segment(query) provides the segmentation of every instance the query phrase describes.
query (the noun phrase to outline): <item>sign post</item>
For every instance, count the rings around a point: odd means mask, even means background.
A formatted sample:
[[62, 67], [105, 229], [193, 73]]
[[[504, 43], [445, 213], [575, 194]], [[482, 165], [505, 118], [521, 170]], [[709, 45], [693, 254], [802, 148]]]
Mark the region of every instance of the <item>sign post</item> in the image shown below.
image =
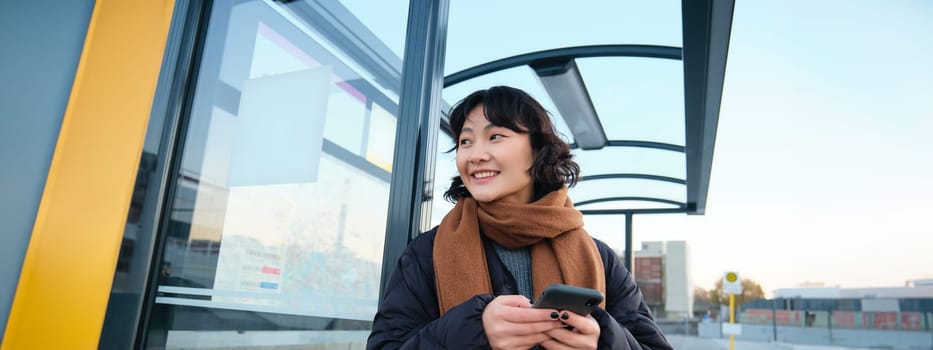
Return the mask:
[[741, 326], [735, 323], [734, 317], [735, 313], [735, 295], [743, 293], [742, 292], [741, 280], [737, 271], [728, 271], [724, 273], [722, 282], [723, 292], [724, 293], [729, 295], [729, 324], [723, 324], [723, 334], [729, 334], [729, 349], [734, 350], [734, 337], [741, 334]]

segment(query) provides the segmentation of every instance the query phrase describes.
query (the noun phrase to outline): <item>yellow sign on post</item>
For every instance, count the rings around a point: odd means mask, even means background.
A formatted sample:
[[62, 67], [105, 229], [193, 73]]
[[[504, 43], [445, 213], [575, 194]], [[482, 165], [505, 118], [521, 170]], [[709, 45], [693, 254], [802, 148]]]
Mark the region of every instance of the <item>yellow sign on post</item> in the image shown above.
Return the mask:
[[729, 324], [723, 324], [723, 334], [729, 334], [730, 346], [730, 350], [734, 350], [734, 336], [741, 333], [741, 327], [739, 324], [735, 324], [734, 313], [735, 315], [735, 295], [741, 295], [742, 293], [741, 279], [738, 272], [732, 271], [728, 271], [723, 274], [722, 287], [723, 285], [723, 293], [729, 295]]
[[742, 292], [741, 279], [738, 272], [732, 271], [726, 271], [723, 276], [723, 294], [741, 294]]

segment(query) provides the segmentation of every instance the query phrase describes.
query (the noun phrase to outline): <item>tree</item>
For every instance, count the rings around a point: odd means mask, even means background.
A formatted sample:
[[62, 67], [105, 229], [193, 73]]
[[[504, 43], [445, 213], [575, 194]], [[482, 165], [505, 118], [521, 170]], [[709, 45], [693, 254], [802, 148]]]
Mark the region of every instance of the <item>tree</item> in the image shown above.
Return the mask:
[[[742, 294], [736, 295], [735, 299], [736, 307], [756, 299], [764, 298], [764, 293], [762, 287], [752, 279], [746, 278], [742, 280]], [[710, 301], [714, 307], [720, 305], [728, 305], [729, 301], [729, 296], [722, 293], [722, 280], [718, 279], [715, 283], [715, 288], [710, 290], [709, 293]]]
[[694, 287], [694, 297], [693, 312], [695, 316], [700, 317], [708, 311], [712, 306], [709, 290], [703, 289], [704, 288]]
[[694, 305], [704, 305], [702, 306], [707, 307], [712, 304], [711, 302], [710, 291], [699, 287], [694, 287]]

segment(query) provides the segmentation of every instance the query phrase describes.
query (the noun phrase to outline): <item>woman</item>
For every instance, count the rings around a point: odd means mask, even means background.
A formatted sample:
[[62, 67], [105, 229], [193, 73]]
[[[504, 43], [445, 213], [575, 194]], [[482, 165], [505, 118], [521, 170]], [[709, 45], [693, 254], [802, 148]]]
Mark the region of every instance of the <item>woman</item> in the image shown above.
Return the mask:
[[[583, 229], [582, 215], [573, 206], [567, 195], [567, 185], [573, 185], [579, 175], [579, 167], [571, 158], [569, 146], [559, 138], [546, 112], [540, 104], [520, 89], [500, 86], [474, 92], [455, 106], [450, 115], [451, 134], [457, 136], [456, 161], [458, 173], [444, 197], [457, 204], [436, 228], [415, 238], [402, 256], [385, 289], [368, 343], [368, 348], [528, 349], [539, 345], [548, 349], [670, 349], [634, 282], [616, 254], [605, 244], [589, 236]], [[568, 311], [531, 308], [531, 300], [553, 282], [597, 289], [607, 297], [590, 316], [581, 316]]]

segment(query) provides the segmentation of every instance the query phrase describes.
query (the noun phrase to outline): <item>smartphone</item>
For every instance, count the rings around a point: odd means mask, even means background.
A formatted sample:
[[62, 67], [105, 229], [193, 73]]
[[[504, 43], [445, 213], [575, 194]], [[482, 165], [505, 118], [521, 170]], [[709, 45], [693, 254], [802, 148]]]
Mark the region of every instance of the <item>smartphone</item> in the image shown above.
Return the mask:
[[552, 284], [545, 289], [541, 296], [533, 305], [534, 308], [543, 308], [572, 311], [577, 314], [585, 316], [590, 314], [595, 307], [601, 303], [604, 297], [602, 293], [597, 290], [561, 284]]

